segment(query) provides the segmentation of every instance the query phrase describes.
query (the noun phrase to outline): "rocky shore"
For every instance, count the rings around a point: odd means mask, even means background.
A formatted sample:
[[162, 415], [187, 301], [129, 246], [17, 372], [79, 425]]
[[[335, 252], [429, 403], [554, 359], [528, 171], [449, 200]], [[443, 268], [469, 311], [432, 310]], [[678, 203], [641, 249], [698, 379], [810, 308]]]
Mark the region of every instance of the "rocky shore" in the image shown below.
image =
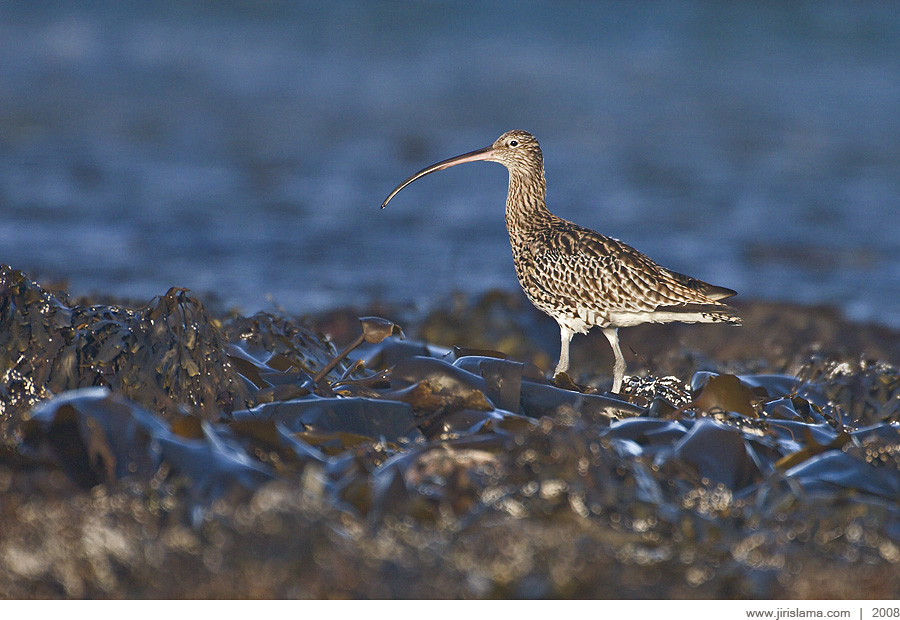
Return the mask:
[[875, 325], [854, 324], [827, 308], [738, 300], [745, 326], [643, 326], [621, 331], [630, 374], [621, 395], [608, 394], [612, 356], [599, 333], [574, 340], [571, 377], [548, 380], [558, 347], [556, 326], [517, 294], [491, 293], [476, 299], [450, 298], [428, 313], [390, 306], [338, 310], [303, 319], [263, 313], [248, 317], [208, 309], [187, 291], [174, 288], [142, 305], [74, 299], [2, 265], [0, 282], [0, 598], [392, 597], [397, 598], [580, 597], [603, 598], [900, 598], [900, 333]]

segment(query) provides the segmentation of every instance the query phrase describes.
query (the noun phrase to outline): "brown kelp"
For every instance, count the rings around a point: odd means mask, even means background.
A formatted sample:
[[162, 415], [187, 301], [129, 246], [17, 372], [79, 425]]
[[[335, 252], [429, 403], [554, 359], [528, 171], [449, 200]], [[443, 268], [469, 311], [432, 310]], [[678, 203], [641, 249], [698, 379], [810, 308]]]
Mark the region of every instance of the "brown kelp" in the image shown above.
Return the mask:
[[0, 458], [0, 596], [203, 597], [499, 597], [898, 597], [900, 552], [900, 369], [888, 363], [811, 356], [792, 374], [732, 374], [719, 370], [696, 371], [690, 377], [630, 377], [619, 396], [563, 378], [552, 384], [537, 367], [488, 348], [447, 350], [404, 340], [398, 326], [384, 318], [364, 317], [340, 351], [307, 327], [278, 315], [214, 318], [184, 290], [174, 289], [142, 308], [72, 304], [64, 293], [46, 291], [18, 271], [0, 268], [0, 390], [4, 443]]

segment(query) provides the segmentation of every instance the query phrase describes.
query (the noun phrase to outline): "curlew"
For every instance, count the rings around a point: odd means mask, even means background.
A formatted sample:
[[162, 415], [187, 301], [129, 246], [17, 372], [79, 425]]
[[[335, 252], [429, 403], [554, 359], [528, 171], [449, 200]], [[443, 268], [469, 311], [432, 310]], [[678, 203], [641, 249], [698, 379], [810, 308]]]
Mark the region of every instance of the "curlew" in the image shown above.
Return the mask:
[[505, 216], [516, 273], [522, 289], [533, 304], [556, 321], [560, 329], [561, 350], [554, 376], [569, 370], [569, 345], [575, 333], [586, 333], [593, 327], [599, 327], [609, 342], [615, 357], [612, 392], [619, 393], [627, 367], [619, 345], [618, 328], [647, 323], [742, 323], [736, 309], [718, 301], [737, 294], [733, 291], [666, 269], [625, 243], [559, 218], [547, 209], [545, 201], [546, 187], [542, 154], [538, 141], [529, 132], [514, 130], [503, 134], [490, 146], [436, 163], [414, 174], [392, 191], [382, 204], [383, 209], [395, 195], [412, 182], [428, 174], [467, 162], [490, 161], [504, 165], [510, 174]]

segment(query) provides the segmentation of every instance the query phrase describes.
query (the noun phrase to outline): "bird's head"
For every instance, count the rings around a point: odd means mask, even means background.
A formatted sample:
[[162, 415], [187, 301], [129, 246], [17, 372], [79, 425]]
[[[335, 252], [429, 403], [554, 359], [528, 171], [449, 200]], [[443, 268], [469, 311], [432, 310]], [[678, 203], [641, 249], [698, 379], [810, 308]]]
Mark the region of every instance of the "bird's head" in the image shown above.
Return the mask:
[[543, 174], [543, 164], [542, 153], [537, 139], [528, 132], [521, 130], [512, 130], [503, 134], [490, 146], [445, 160], [427, 167], [411, 176], [392, 191], [382, 204], [382, 208], [386, 207], [389, 201], [404, 188], [414, 181], [428, 174], [460, 164], [477, 161], [491, 161], [500, 163], [507, 167], [511, 173], [520, 171], [527, 173], [531, 170]]
[[543, 163], [541, 148], [536, 138], [531, 134], [522, 130], [512, 130], [501, 135], [488, 149], [488, 155], [485, 159], [489, 161], [495, 161], [502, 164], [511, 169], [530, 168]]

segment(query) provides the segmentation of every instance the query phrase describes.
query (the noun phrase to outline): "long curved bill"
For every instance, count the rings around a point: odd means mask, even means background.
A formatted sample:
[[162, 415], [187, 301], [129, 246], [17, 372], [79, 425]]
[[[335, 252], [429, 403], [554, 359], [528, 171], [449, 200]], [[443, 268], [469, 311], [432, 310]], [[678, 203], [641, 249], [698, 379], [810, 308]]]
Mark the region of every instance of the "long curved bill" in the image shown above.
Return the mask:
[[416, 180], [433, 172], [439, 171], [459, 164], [477, 161], [482, 161], [489, 160], [493, 152], [493, 145], [487, 147], [444, 160], [425, 168], [411, 176], [394, 189], [384, 201], [380, 208], [385, 208], [392, 198], [407, 186]]

